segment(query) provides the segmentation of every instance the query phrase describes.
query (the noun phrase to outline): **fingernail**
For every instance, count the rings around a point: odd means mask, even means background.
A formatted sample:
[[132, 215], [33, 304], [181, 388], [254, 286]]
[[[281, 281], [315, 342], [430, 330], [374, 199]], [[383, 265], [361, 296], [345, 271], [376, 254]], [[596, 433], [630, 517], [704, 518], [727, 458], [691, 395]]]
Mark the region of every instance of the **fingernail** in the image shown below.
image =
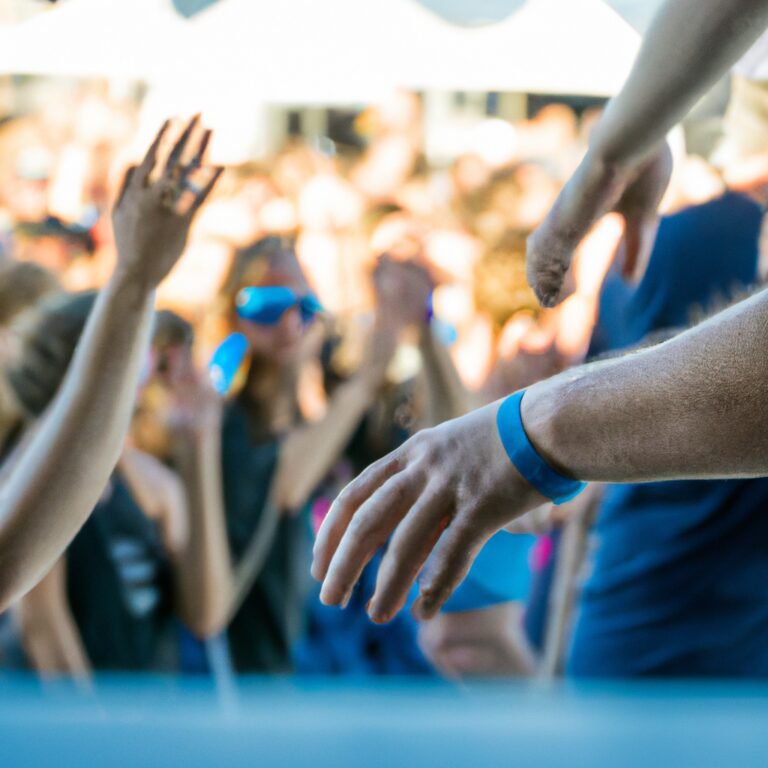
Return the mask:
[[420, 621], [424, 621], [432, 618], [432, 614], [434, 613], [434, 607], [433, 603], [426, 601], [422, 597], [418, 597], [414, 603], [412, 608], [412, 612], [415, 618]]
[[366, 604], [366, 611], [371, 621], [377, 624], [381, 624], [386, 623], [389, 619], [388, 614], [382, 612], [378, 606], [373, 607], [373, 598]]
[[339, 600], [337, 596], [337, 592], [332, 589], [324, 584], [320, 592], [320, 601], [325, 605], [331, 606], [339, 603]]

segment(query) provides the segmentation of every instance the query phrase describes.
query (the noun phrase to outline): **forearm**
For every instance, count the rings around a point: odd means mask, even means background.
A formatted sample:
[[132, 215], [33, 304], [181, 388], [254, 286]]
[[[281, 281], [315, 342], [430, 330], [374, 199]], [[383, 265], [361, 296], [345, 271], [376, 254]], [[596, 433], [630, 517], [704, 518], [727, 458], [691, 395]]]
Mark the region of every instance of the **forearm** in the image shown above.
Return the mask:
[[188, 539], [177, 559], [179, 613], [189, 628], [201, 637], [211, 636], [223, 629], [228, 617], [233, 597], [232, 569], [225, 525], [221, 471], [220, 430], [220, 426], [215, 430], [208, 430], [177, 436], [175, 455], [187, 495], [190, 521]]
[[297, 429], [286, 437], [281, 447], [276, 477], [276, 500], [279, 508], [295, 510], [301, 507], [333, 467], [364, 416], [373, 403], [376, 391], [383, 381], [378, 375], [361, 372], [338, 388], [331, 399], [326, 413], [320, 421]]
[[768, 474], [768, 354], [764, 345], [768, 328], [768, 292], [764, 291], [661, 345], [616, 359], [578, 368], [531, 387], [523, 400], [523, 421], [530, 438], [544, 458], [565, 474], [585, 480], [624, 482], [690, 478], [747, 477]]
[[421, 330], [420, 347], [427, 390], [427, 426], [434, 426], [445, 421], [462, 415], [469, 410], [469, 396], [460, 379], [446, 348], [436, 337], [430, 326], [426, 326]]
[[89, 677], [90, 665], [77, 627], [68, 605], [64, 585], [64, 564], [60, 561], [43, 581], [20, 602], [16, 612], [25, 651], [34, 670], [44, 677], [61, 674], [82, 678]]
[[36, 583], [62, 552], [93, 509], [118, 458], [131, 415], [139, 373], [146, 353], [152, 315], [153, 293], [140, 283], [117, 273], [99, 296], [60, 391], [29, 443], [24, 448], [0, 488], [0, 610]]
[[763, 0], [667, 0], [660, 9], [646, 35], [633, 68], [622, 90], [609, 104], [593, 135], [590, 151], [607, 162], [621, 165], [639, 160], [657, 145], [665, 135], [690, 109], [696, 102], [740, 57], [768, 26], [768, 2]]

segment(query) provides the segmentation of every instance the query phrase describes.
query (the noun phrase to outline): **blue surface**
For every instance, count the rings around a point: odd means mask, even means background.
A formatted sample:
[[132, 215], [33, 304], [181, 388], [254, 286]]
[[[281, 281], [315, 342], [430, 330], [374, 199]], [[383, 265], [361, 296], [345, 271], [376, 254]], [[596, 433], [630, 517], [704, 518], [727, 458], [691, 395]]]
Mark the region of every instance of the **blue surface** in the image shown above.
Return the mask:
[[460, 612], [483, 609], [504, 602], [526, 602], [530, 590], [532, 578], [530, 559], [536, 540], [534, 536], [508, 533], [502, 530], [491, 538], [477, 556], [469, 573], [443, 607], [443, 612]]
[[659, 766], [745, 768], [768, 765], [768, 688], [748, 686], [667, 686], [647, 684], [575, 688], [495, 684], [459, 687], [439, 683], [414, 685], [378, 680], [371, 686], [292, 680], [241, 683], [237, 688], [215, 689], [169, 680], [99, 682], [98, 693], [83, 696], [64, 686], [52, 686], [44, 693], [36, 683], [0, 677], [0, 765], [18, 767], [55, 765], [60, 768], [142, 766], [311, 766], [315, 768], [415, 766], [496, 766], [652, 768]]

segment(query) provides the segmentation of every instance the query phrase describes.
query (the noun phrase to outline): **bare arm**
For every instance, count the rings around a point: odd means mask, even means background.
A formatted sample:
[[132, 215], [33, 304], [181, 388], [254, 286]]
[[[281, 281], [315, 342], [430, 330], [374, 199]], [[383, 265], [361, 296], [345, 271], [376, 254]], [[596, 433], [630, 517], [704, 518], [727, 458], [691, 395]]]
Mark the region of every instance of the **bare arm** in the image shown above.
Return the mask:
[[768, 363], [765, 342], [768, 331], [768, 292], [763, 291], [663, 344], [618, 358], [575, 369], [530, 388], [523, 401], [523, 418], [530, 437], [547, 461], [578, 478], [611, 482], [650, 481], [668, 479], [760, 476], [768, 473]]
[[430, 325], [426, 325], [421, 329], [420, 348], [427, 391], [427, 412], [426, 425], [432, 426], [464, 414], [470, 409], [470, 396], [462, 383], [447, 349], [437, 337]]
[[395, 349], [399, 327], [380, 322], [374, 331], [371, 346], [372, 352], [357, 374], [347, 382], [338, 387], [329, 402], [327, 411], [320, 421], [294, 430], [288, 435], [281, 446], [274, 488], [276, 503], [280, 509], [296, 510], [300, 508], [338, 460], [341, 453], [365, 414], [373, 404], [378, 390], [384, 384], [387, 365]]
[[592, 137], [591, 151], [605, 162], [624, 165], [641, 159], [659, 143], [670, 129], [686, 115], [696, 102], [752, 45], [768, 25], [768, 2], [764, 0], [730, 0], [726, 3], [715, 0], [668, 0], [660, 8], [646, 34], [632, 70], [623, 88], [609, 104]]
[[215, 392], [206, 390], [207, 395], [198, 399], [197, 418], [188, 422], [182, 429], [176, 429], [174, 436], [174, 454], [186, 493], [189, 521], [188, 538], [176, 553], [175, 560], [179, 585], [179, 605], [181, 616], [193, 632], [202, 637], [212, 636], [223, 629], [229, 617], [233, 598], [233, 575], [226, 529], [221, 472], [221, 404]]
[[47, 576], [21, 600], [17, 612], [24, 648], [33, 668], [44, 678], [62, 674], [85, 679], [90, 673], [90, 665], [78, 630], [68, 605], [65, 584], [65, 560], [56, 563]]
[[547, 218], [530, 239], [528, 251], [528, 278], [543, 304], [552, 305], [558, 300], [564, 275], [577, 245], [600, 216], [614, 208], [624, 215], [629, 266], [651, 247], [655, 231], [655, 211], [668, 182], [671, 165], [668, 153], [658, 149], [666, 133], [679, 121], [714, 82], [728, 70], [768, 26], [768, 2], [764, 0], [666, 0], [647, 33], [634, 66], [621, 92], [610, 102], [593, 135], [587, 155], [561, 193]]
[[152, 314], [153, 294], [130, 276], [115, 275], [99, 297], [59, 394], [30, 442], [24, 449], [0, 488], [0, 610], [39, 581], [81, 526], [96, 503], [117, 460], [129, 422], [137, 382], [147, 343]]
[[374, 272], [373, 279], [377, 300], [377, 313], [373, 331], [368, 343], [367, 353], [358, 373], [334, 392], [325, 415], [321, 420], [293, 431], [282, 443], [273, 491], [277, 505], [284, 509], [295, 510], [301, 506], [334, 465], [363, 417], [374, 403], [376, 395], [385, 382], [387, 369], [397, 347], [400, 334], [415, 306], [420, 323], [424, 320], [426, 295], [410, 290], [409, 280], [412, 276], [409, 265], [396, 263], [386, 256], [382, 256]]
[[190, 207], [181, 212], [166, 206], [167, 192], [172, 189], [180, 158], [171, 159], [158, 182], [150, 182], [164, 126], [140, 167], [129, 170], [113, 216], [119, 255], [116, 271], [96, 302], [62, 387], [34, 435], [0, 486], [0, 611], [39, 581], [68, 544], [95, 505], [118, 458], [130, 419], [139, 374], [147, 348], [155, 288], [182, 254], [192, 218], [210, 190], [218, 171]]
[[[663, 344], [617, 359], [578, 368], [531, 387], [523, 399], [523, 421], [530, 440], [544, 458], [563, 473], [586, 480], [630, 482], [672, 479], [761, 476], [768, 473], [768, 359], [764, 346], [768, 327], [768, 292], [764, 291]], [[362, 474], [337, 499], [317, 537], [313, 574], [324, 581], [321, 599], [333, 605], [342, 601], [378, 543], [392, 537], [379, 571], [370, 613], [375, 620], [385, 621], [404, 604], [410, 586], [430, 554], [430, 564], [420, 581], [420, 597], [413, 609], [425, 619], [434, 615], [467, 573], [479, 549], [498, 529], [546, 500], [521, 477], [505, 453], [496, 426], [497, 402], [417, 435]]]

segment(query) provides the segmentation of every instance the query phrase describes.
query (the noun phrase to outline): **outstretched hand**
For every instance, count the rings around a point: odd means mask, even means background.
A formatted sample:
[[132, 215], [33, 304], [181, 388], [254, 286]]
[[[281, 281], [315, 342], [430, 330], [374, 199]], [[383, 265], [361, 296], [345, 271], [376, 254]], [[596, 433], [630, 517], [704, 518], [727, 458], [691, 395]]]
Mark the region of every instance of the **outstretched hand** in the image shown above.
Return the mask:
[[420, 595], [413, 608], [418, 619], [433, 617], [470, 570], [473, 560], [488, 539], [513, 519], [547, 501], [522, 478], [510, 462], [498, 436], [496, 425], [497, 402], [434, 428], [417, 433], [400, 448], [372, 465], [347, 487], [335, 501], [316, 538], [312, 574], [323, 582], [321, 600], [330, 605], [345, 605], [361, 573], [376, 551], [390, 541], [378, 572], [375, 593], [368, 607], [369, 616], [376, 622], [388, 621], [404, 606], [410, 588], [419, 575]]
[[[195, 116], [188, 124], [171, 151], [165, 164], [158, 176], [154, 178], [160, 147], [169, 127], [169, 121], [164, 123], [140, 165], [130, 167], [126, 173], [112, 216], [113, 224], [118, 251], [118, 268], [152, 287], [157, 286], [170, 271], [184, 250], [192, 220], [209, 195], [223, 171], [221, 167], [208, 168], [203, 166], [205, 152], [212, 132], [205, 130], [189, 154], [187, 148], [200, 119]], [[193, 183], [192, 176], [199, 174], [208, 178], [200, 187]]]
[[636, 265], [645, 261], [653, 245], [658, 222], [657, 209], [668, 184], [672, 167], [672, 159], [669, 147], [665, 141], [657, 152], [638, 166], [621, 170], [611, 169], [588, 152], [577, 170], [562, 190], [549, 214], [528, 239], [527, 256], [527, 270], [528, 280], [542, 305], [552, 307], [562, 299], [564, 279], [577, 247], [590, 229], [602, 215], [614, 211], [622, 215], [625, 226], [622, 244], [624, 273], [629, 276], [633, 273]]

